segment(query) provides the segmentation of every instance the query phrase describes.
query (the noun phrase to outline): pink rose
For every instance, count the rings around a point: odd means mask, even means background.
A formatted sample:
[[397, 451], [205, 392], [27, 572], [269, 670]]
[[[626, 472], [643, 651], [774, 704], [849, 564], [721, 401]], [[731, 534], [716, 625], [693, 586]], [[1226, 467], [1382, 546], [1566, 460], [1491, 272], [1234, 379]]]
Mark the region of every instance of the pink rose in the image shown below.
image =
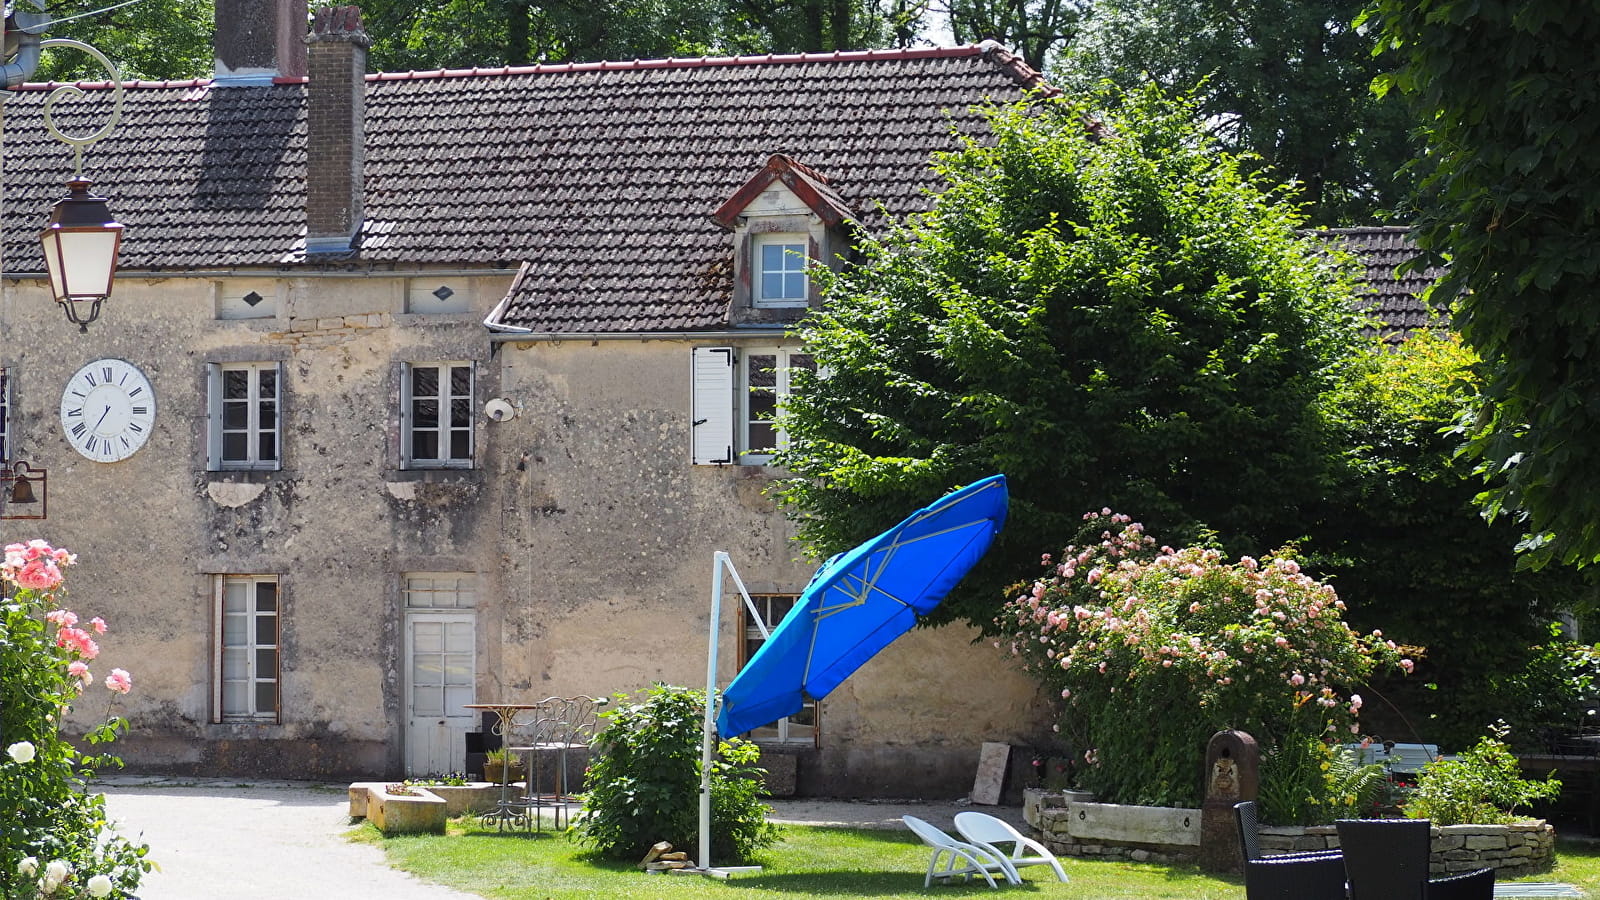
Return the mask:
[[127, 694], [131, 689], [131, 676], [127, 671], [115, 667], [104, 682], [107, 689], [119, 694]]
[[65, 609], [58, 609], [46, 614], [45, 619], [60, 628], [65, 628], [73, 626], [77, 624], [79, 620], [75, 613]]
[[62, 579], [61, 573], [53, 560], [45, 559], [30, 559], [15, 575], [16, 584], [25, 589], [43, 591], [53, 589]]
[[82, 682], [86, 683], [93, 679], [87, 664], [80, 660], [74, 660], [68, 666], [68, 674]]
[[99, 617], [95, 617], [90, 620], [90, 624], [95, 633], [103, 635], [107, 631], [107, 626], [104, 620]]

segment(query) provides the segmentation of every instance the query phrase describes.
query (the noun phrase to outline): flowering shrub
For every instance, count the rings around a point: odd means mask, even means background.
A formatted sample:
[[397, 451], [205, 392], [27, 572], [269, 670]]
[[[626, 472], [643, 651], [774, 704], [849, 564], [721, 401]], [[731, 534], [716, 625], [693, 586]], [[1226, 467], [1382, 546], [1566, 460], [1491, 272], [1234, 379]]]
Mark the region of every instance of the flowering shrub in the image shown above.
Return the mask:
[[[1254, 736], [1264, 751], [1264, 773], [1306, 784], [1311, 801], [1264, 805], [1263, 817], [1281, 824], [1316, 816], [1330, 781], [1320, 775], [1326, 755], [1304, 753], [1303, 740], [1351, 740], [1364, 699], [1346, 689], [1361, 682], [1380, 664], [1409, 670], [1412, 663], [1378, 632], [1360, 637], [1342, 621], [1343, 603], [1332, 588], [1305, 576], [1287, 548], [1260, 562], [1247, 557], [1227, 564], [1216, 549], [1160, 547], [1130, 518], [1104, 510], [1084, 515], [1084, 528], [1058, 559], [1044, 557], [1049, 573], [1006, 604], [998, 622], [1023, 665], [1065, 701], [1059, 730], [1075, 755], [1076, 781], [1109, 802], [1194, 807], [1201, 799], [1203, 757], [1208, 738], [1219, 729], [1239, 729]], [[1296, 772], [1309, 764], [1319, 772]]]
[[[131, 897], [150, 864], [145, 858], [148, 848], [116, 835], [105, 814], [102, 796], [87, 793], [87, 783], [98, 767], [121, 764], [112, 754], [81, 752], [59, 734], [59, 726], [69, 709], [95, 681], [90, 665], [100, 653], [96, 637], [106, 634], [107, 624], [97, 616], [83, 624], [75, 613], [62, 606], [62, 569], [75, 563], [75, 555], [39, 540], [6, 546], [0, 568], [0, 743], [6, 750], [0, 761], [0, 889], [3, 898]], [[106, 720], [84, 736], [92, 747], [108, 743], [127, 727], [124, 719], [110, 716], [109, 700]], [[113, 669], [103, 682], [112, 699], [132, 689], [132, 677], [123, 669]]]

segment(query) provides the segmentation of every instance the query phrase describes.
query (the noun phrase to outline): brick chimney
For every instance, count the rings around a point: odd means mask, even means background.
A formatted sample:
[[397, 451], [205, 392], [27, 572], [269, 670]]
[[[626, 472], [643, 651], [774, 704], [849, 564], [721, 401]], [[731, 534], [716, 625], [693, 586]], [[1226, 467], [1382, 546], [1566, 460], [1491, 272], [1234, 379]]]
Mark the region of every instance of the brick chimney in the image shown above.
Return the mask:
[[351, 252], [363, 220], [364, 118], [366, 51], [370, 41], [361, 23], [360, 10], [355, 6], [322, 8], [316, 12], [311, 32], [305, 39], [309, 47], [307, 143], [307, 255]]
[[306, 73], [306, 50], [303, 39], [307, 17], [307, 0], [215, 0], [215, 87], [270, 84], [274, 77], [303, 77]]

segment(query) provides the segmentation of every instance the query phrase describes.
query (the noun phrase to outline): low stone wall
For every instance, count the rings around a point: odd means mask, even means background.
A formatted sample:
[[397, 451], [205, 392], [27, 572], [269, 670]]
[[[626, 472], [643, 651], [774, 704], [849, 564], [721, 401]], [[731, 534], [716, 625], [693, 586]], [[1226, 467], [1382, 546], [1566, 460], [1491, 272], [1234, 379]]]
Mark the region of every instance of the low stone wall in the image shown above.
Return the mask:
[[[1553, 827], [1541, 819], [1510, 825], [1478, 825], [1440, 826], [1433, 828], [1430, 874], [1436, 876], [1492, 867], [1496, 869], [1498, 878], [1515, 878], [1549, 868], [1553, 860], [1555, 835]], [[1261, 829], [1261, 845], [1265, 855], [1323, 849], [1338, 849], [1339, 843], [1335, 829], [1330, 826], [1299, 828], [1268, 826]]]
[[[1028, 789], [1024, 798], [1024, 817], [1042, 843], [1057, 855], [1128, 859], [1138, 861], [1194, 861], [1199, 855], [1201, 810], [1123, 806], [1090, 802], [1085, 794]], [[1554, 860], [1554, 828], [1541, 819], [1512, 825], [1469, 825], [1433, 827], [1430, 874], [1437, 876], [1493, 866], [1501, 879], [1516, 878], [1549, 868]], [[1340, 848], [1334, 826], [1290, 827], [1267, 826], [1259, 830], [1264, 855]]]
[[1099, 803], [1076, 798], [1087, 795], [1051, 793], [1029, 790], [1024, 793], [1024, 818], [1036, 831], [1042, 843], [1058, 855], [1160, 862], [1193, 861], [1198, 857], [1201, 827], [1201, 810], [1133, 806]]

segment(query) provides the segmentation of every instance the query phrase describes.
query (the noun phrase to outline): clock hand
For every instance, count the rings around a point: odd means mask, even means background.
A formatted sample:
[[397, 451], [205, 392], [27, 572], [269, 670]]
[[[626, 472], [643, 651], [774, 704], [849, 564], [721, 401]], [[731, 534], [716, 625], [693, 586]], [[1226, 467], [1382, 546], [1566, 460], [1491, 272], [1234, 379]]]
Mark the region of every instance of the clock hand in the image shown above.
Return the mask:
[[92, 428], [91, 430], [97, 430], [99, 426], [109, 412], [109, 403], [103, 411], [100, 417]]

